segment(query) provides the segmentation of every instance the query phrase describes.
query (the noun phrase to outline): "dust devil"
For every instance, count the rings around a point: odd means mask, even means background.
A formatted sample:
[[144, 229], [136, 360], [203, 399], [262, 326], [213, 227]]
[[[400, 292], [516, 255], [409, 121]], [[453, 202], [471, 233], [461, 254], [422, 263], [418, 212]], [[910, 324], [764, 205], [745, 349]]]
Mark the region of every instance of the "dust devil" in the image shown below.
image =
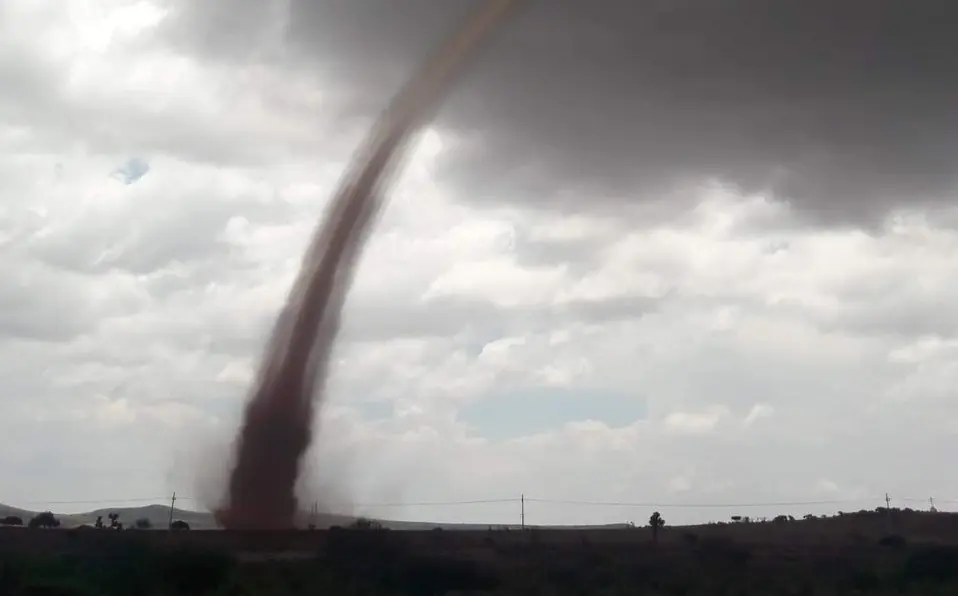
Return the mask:
[[383, 202], [384, 190], [397, 170], [405, 146], [490, 33], [513, 13], [520, 0], [486, 0], [418, 71], [384, 111], [344, 177], [304, 257], [301, 269], [273, 330], [254, 383], [235, 445], [234, 462], [225, 497], [215, 514], [219, 524], [228, 529], [293, 529], [298, 507], [295, 491], [301, 461], [311, 442], [314, 408], [321, 403], [332, 346], [339, 330], [343, 304], [359, 258]]

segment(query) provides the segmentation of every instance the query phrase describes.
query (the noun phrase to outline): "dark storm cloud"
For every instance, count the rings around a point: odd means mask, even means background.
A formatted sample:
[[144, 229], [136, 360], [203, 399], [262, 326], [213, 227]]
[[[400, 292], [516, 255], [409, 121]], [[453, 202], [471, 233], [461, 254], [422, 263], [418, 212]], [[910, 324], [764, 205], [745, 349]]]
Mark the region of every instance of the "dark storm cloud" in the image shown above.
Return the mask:
[[[958, 151], [958, 4], [947, 0], [670, 0], [534, 1], [502, 34], [442, 113], [442, 124], [482, 137], [443, 164], [476, 197], [528, 195], [555, 202], [556, 190], [577, 189], [565, 195], [577, 203], [594, 194], [652, 197], [677, 182], [715, 177], [747, 191], [771, 189], [820, 222], [860, 223], [884, 214], [890, 206], [952, 199]], [[381, 106], [413, 65], [471, 4], [466, 0], [290, 0], [286, 41], [294, 54], [334, 76], [355, 91], [351, 111], [366, 115]], [[184, 13], [178, 21], [222, 55], [241, 39], [254, 39], [261, 8], [245, 14], [231, 3], [232, 20], [243, 34]]]

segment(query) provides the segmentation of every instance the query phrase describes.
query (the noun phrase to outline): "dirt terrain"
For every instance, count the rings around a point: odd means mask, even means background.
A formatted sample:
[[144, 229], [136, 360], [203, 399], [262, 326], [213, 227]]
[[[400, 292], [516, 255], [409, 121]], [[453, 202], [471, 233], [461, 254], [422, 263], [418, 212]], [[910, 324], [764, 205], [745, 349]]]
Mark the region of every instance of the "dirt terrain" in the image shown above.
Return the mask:
[[[705, 541], [729, 541], [754, 546], [787, 545], [792, 548], [843, 549], [854, 548], [867, 550], [889, 536], [900, 536], [912, 543], [958, 545], [958, 513], [933, 513], [922, 511], [880, 509], [820, 518], [742, 523], [713, 523], [704, 525], [664, 527], [656, 540], [660, 547], [692, 545]], [[162, 545], [225, 549], [231, 552], [316, 552], [324, 547], [330, 532], [325, 530], [257, 531], [232, 531], [212, 529], [208, 526], [184, 532], [170, 532], [163, 530], [125, 530], [120, 532], [78, 528], [65, 523], [63, 528], [44, 530], [0, 526], [0, 546], [35, 551], [55, 551], [93, 544], [131, 541]], [[475, 525], [462, 530], [422, 523], [408, 523], [383, 521], [382, 526], [387, 529], [395, 526], [410, 545], [442, 543], [445, 548], [469, 550], [494, 538], [496, 542], [566, 545], [586, 542], [598, 545], [636, 544], [653, 543], [651, 528], [596, 527], [592, 528], [532, 527], [524, 529]], [[324, 521], [346, 525], [355, 519], [343, 516], [337, 516]], [[132, 522], [132, 514], [140, 514], [148, 508], [128, 510], [122, 519]], [[110, 509], [76, 516], [83, 520], [107, 513]], [[169, 509], [151, 505], [159, 515], [165, 522]], [[191, 512], [176, 511], [175, 519], [190, 517]], [[209, 514], [192, 514], [198, 518]], [[155, 527], [163, 527], [164, 523], [155, 523]]]
[[0, 573], [0, 583], [14, 576], [19, 582], [47, 581], [53, 568], [72, 582], [95, 584], [98, 590], [75, 593], [123, 594], [131, 574], [145, 578], [139, 592], [147, 594], [220, 594], [230, 586], [228, 593], [257, 594], [440, 594], [458, 590], [504, 594], [911, 594], [958, 593], [958, 514], [891, 510], [812, 519], [662, 528], [655, 540], [650, 528], [607, 529], [443, 530], [409, 531], [346, 528], [288, 531], [50, 529], [0, 528], [0, 561], [29, 560], [19, 575]]

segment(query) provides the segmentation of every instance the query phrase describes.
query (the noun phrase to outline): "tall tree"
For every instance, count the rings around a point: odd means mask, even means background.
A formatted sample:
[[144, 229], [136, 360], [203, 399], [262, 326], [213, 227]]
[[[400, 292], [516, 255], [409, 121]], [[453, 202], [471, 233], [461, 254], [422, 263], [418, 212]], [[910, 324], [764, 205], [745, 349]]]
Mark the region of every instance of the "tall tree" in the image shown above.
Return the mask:
[[658, 539], [659, 530], [666, 524], [660, 513], [656, 510], [651, 516], [649, 520], [649, 525], [652, 531], [652, 538], [654, 543], [657, 543]]
[[59, 527], [60, 523], [56, 518], [52, 512], [46, 511], [38, 514], [30, 520], [27, 527], [34, 528], [52, 528]]

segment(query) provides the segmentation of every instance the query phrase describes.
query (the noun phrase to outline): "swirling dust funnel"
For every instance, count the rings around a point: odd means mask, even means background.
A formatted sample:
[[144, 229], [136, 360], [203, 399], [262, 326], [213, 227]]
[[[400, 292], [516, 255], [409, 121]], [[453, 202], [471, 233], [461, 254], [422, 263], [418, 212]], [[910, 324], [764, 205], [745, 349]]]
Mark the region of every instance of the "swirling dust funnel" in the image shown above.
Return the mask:
[[226, 529], [285, 529], [294, 527], [298, 507], [295, 492], [301, 461], [311, 442], [314, 407], [322, 398], [330, 353], [339, 329], [343, 304], [361, 252], [383, 203], [384, 191], [399, 165], [405, 146], [491, 32], [512, 14], [521, 0], [485, 0], [425, 63], [387, 107], [341, 183], [309, 247], [298, 276], [274, 328], [251, 391], [236, 441], [233, 466], [224, 498], [215, 513], [218, 523]]

